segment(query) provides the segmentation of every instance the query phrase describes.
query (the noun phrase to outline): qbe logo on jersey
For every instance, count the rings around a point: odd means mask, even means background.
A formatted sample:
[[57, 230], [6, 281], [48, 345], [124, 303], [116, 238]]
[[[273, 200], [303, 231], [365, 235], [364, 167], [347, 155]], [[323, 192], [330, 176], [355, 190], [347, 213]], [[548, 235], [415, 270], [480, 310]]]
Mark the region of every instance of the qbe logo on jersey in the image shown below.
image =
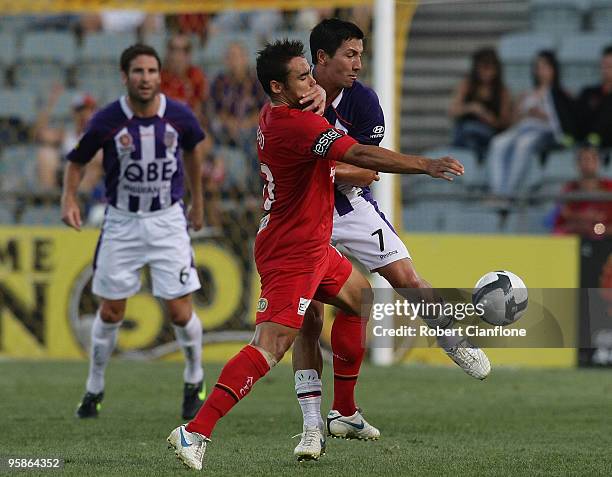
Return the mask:
[[328, 129], [321, 134], [317, 139], [313, 145], [311, 150], [315, 154], [324, 157], [326, 157], [329, 150], [335, 141], [344, 136], [338, 131], [334, 129]]
[[311, 299], [301, 298], [300, 298], [298, 306], [297, 314], [301, 316], [304, 316], [307, 309], [311, 302]]

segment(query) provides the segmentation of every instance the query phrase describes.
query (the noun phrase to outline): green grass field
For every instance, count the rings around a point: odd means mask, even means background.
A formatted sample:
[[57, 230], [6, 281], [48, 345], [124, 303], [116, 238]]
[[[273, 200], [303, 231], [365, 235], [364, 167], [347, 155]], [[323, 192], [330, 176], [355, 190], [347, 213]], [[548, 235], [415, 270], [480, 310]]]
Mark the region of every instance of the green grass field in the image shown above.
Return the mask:
[[[281, 365], [255, 386], [254, 392], [219, 423], [205, 457], [205, 473], [216, 476], [423, 475], [556, 475], [612, 475], [612, 371], [524, 370], [496, 369], [485, 382], [477, 382], [454, 368], [396, 367], [381, 369], [366, 366], [360, 379], [358, 397], [368, 420], [382, 430], [382, 438], [376, 442], [330, 440], [327, 455], [318, 462], [296, 463], [291, 452], [298, 441], [290, 437], [301, 431], [301, 418], [294, 394], [291, 368]], [[109, 367], [105, 400], [101, 416], [97, 420], [79, 421], [72, 414], [81, 395], [87, 370], [86, 363], [11, 362], [0, 362], [0, 457], [62, 457], [66, 462], [64, 470], [41, 473], [81, 476], [126, 475], [161, 476], [194, 474], [183, 467], [166, 447], [165, 436], [180, 423], [179, 409], [182, 389], [180, 364], [113, 361]], [[329, 409], [331, 393], [329, 368], [324, 376], [324, 413]], [[221, 366], [206, 366], [209, 388], [217, 376]], [[7, 475], [27, 475], [35, 472], [11, 471]]]

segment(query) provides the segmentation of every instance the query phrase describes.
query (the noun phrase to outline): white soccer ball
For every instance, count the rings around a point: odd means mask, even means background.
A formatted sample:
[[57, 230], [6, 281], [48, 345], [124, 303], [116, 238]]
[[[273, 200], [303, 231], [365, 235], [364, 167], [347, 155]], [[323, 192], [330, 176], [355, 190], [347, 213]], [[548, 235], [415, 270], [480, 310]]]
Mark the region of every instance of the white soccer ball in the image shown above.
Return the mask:
[[523, 316], [527, 308], [528, 302], [528, 291], [523, 281], [518, 276], [511, 272], [507, 271], [494, 271], [486, 274], [478, 280], [473, 290], [472, 301], [475, 306], [481, 305], [484, 313], [481, 317], [484, 321], [490, 324], [495, 325], [505, 326], [513, 323]]

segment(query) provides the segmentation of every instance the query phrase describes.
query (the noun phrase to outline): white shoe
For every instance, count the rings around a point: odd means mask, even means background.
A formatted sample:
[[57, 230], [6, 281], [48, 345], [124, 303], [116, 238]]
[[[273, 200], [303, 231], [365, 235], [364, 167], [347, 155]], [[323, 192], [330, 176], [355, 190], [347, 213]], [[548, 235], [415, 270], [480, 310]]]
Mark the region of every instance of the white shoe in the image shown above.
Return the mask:
[[201, 470], [203, 465], [203, 459], [207, 443], [211, 441], [206, 437], [198, 433], [186, 431], [184, 424], [171, 431], [167, 439], [169, 446], [175, 449], [176, 456], [183, 464], [192, 469]]
[[310, 427], [304, 426], [300, 441], [294, 450], [294, 456], [296, 456], [298, 461], [314, 460], [318, 460], [321, 455], [324, 455], [325, 444], [324, 437], [321, 431], [318, 427]]
[[465, 340], [457, 346], [449, 348], [444, 348], [444, 350], [449, 357], [469, 375], [477, 379], [483, 380], [488, 376], [491, 370], [491, 366], [488, 358], [486, 355], [480, 348], [474, 347]]
[[380, 431], [366, 421], [358, 410], [351, 416], [342, 416], [337, 410], [331, 410], [327, 417], [327, 427], [330, 436], [337, 438], [371, 440], [377, 440], [380, 436]]

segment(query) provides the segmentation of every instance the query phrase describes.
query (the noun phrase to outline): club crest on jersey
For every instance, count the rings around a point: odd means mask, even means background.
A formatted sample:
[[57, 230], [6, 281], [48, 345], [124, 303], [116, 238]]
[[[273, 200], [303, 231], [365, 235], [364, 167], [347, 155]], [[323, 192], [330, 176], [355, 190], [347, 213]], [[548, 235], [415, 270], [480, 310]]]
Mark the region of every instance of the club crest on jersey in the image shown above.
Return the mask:
[[257, 312], [263, 312], [267, 309], [268, 305], [268, 300], [265, 298], [260, 298], [257, 305]]
[[166, 131], [164, 134], [164, 145], [168, 148], [170, 148], [174, 146], [177, 138], [176, 133], [173, 131]]
[[322, 157], [326, 157], [331, 147], [335, 141], [343, 137], [343, 134], [338, 131], [334, 129], [328, 129], [319, 135], [319, 136], [314, 143], [311, 150], [313, 153]]
[[120, 156], [124, 156], [128, 155], [136, 149], [133, 143], [133, 139], [129, 132], [126, 132], [120, 135], [118, 139], [117, 149]]

